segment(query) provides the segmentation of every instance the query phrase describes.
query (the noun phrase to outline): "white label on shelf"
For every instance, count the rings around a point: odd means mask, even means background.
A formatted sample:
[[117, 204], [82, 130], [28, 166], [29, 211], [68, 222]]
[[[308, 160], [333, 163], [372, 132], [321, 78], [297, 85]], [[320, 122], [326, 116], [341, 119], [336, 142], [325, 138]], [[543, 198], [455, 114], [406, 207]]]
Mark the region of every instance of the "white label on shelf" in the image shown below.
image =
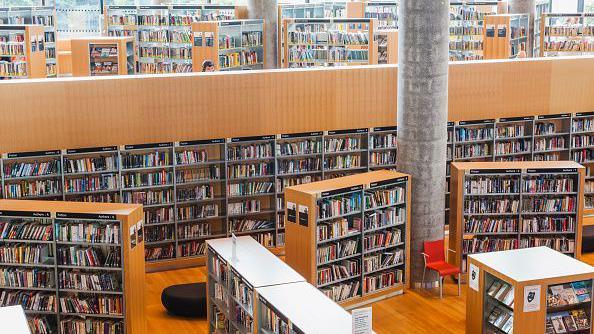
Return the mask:
[[530, 286], [524, 286], [524, 295], [523, 312], [534, 312], [540, 310], [540, 298], [541, 285], [534, 285]]
[[475, 265], [471, 263], [469, 266], [469, 287], [478, 292], [479, 290], [479, 285], [480, 269]]
[[370, 307], [363, 308], [352, 310], [352, 334], [373, 334], [372, 327], [372, 308]]

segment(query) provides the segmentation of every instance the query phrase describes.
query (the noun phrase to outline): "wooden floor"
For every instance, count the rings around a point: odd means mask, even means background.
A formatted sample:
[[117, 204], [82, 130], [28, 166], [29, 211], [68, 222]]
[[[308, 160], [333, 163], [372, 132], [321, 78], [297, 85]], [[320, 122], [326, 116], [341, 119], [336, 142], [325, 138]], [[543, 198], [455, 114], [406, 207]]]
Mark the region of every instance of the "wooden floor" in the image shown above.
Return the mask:
[[[407, 333], [422, 334], [426, 333], [435, 334], [465, 333], [465, 292], [466, 286], [462, 285], [462, 297], [457, 296], [457, 286], [452, 282], [448, 280], [444, 293], [444, 298], [440, 300], [437, 291], [406, 291], [404, 295], [379, 302], [373, 304], [373, 327], [377, 334]], [[169, 316], [161, 305], [160, 296], [162, 289], [170, 285], [195, 282], [205, 280], [205, 267], [146, 274], [147, 304], [146, 312], [148, 329], [151, 333], [166, 334], [206, 334], [208, 330], [205, 320], [190, 320], [183, 318]], [[594, 265], [594, 254], [585, 254], [583, 260], [588, 263]]]

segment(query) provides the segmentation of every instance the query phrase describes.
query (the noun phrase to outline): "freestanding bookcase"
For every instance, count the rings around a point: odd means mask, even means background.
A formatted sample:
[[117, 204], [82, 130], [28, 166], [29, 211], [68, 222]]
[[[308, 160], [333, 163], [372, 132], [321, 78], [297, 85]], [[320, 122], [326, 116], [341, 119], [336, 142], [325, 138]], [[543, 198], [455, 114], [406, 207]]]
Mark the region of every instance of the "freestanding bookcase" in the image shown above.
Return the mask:
[[381, 30], [376, 30], [374, 35], [375, 43], [375, 51], [373, 56], [374, 60], [373, 62], [379, 64], [398, 64], [398, 30], [394, 29], [385, 29]]
[[197, 72], [201, 71], [202, 63], [206, 60], [211, 60], [214, 64], [216, 70], [262, 69], [265, 63], [265, 24], [264, 20], [229, 20], [227, 21], [198, 22], [192, 24], [193, 41], [192, 54], [193, 67]]
[[466, 319], [466, 333], [550, 334], [561, 333], [592, 333], [592, 285], [594, 277], [594, 268], [584, 263], [546, 247], [531, 248], [473, 255], [469, 256], [472, 277], [467, 290]]
[[91, 76], [114, 75], [127, 75], [135, 73], [134, 44], [134, 39], [131, 37], [94, 37], [92, 38], [75, 38], [71, 40], [72, 46], [72, 70], [73, 76]]
[[584, 55], [590, 55], [594, 54], [594, 13], [546, 13], [542, 14], [541, 25], [541, 42], [540, 57], [546, 57]]
[[5, 79], [38, 78], [43, 78], [47, 76], [46, 70], [44, 28], [42, 25], [0, 25], [0, 78]]
[[455, 251], [449, 255], [449, 262], [460, 267], [464, 272], [467, 268], [467, 259], [470, 254], [540, 246], [547, 246], [578, 259], [581, 257], [581, 243], [583, 207], [583, 192], [585, 168], [576, 162], [568, 161], [557, 161], [541, 162], [532, 161], [528, 162], [455, 162], [451, 164], [452, 171], [450, 189], [450, 248]]
[[286, 262], [303, 275], [311, 283], [332, 299], [346, 307], [351, 308], [391, 296], [403, 293], [404, 287], [409, 285], [409, 220], [410, 179], [408, 175], [392, 171], [381, 170], [285, 188]]
[[530, 18], [528, 14], [502, 14], [498, 15], [489, 15], [485, 17], [484, 26], [484, 59], [509, 59], [518, 57], [520, 52], [524, 51], [524, 56], [527, 57], [527, 49], [529, 46], [528, 41]]
[[[80, 332], [143, 334], [146, 329], [144, 314], [144, 279], [145, 275], [144, 252], [144, 234], [142, 208], [138, 205], [49, 201], [0, 200], [0, 274], [0, 306], [21, 304], [25, 310], [33, 334], [44, 333], [73, 333]], [[96, 306], [91, 308], [87, 304]]]

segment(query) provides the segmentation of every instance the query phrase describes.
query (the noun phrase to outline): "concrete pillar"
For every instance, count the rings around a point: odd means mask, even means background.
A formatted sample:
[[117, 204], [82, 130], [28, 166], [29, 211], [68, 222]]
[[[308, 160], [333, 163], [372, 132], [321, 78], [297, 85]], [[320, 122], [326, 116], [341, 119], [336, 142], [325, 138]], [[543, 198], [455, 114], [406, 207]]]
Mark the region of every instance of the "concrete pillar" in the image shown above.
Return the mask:
[[533, 42], [534, 32], [534, 27], [536, 11], [536, 0], [510, 0], [509, 5], [509, 10], [510, 14], [529, 14], [529, 23], [528, 40], [526, 53], [528, 57], [532, 57], [534, 41]]
[[278, 38], [277, 34], [278, 14], [278, 0], [247, 0], [248, 12], [248, 19], [265, 19], [265, 25], [266, 35], [265, 40], [265, 68], [270, 69], [277, 68], [277, 52]]
[[[397, 123], [398, 127], [398, 149], [397, 160], [398, 170], [412, 175], [411, 224], [411, 283], [416, 287], [422, 280], [424, 264], [422, 253], [423, 242], [444, 238], [446, 161], [448, 93], [448, 74], [449, 4], [448, 0], [400, 0], [399, 28], [398, 101]], [[427, 272], [424, 281], [434, 283], [439, 279], [434, 273]]]

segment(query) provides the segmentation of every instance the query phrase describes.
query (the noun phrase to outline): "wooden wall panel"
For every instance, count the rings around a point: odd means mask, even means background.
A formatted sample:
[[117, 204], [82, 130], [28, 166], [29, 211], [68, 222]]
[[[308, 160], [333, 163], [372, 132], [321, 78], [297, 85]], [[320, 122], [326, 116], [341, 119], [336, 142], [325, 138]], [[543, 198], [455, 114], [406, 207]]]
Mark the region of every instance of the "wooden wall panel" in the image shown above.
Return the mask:
[[[201, 73], [174, 75], [152, 75], [103, 78], [66, 78], [62, 79], [6, 81], [0, 82], [0, 120], [3, 130], [0, 134], [0, 152], [7, 152], [170, 141], [347, 128], [382, 126], [395, 124], [397, 104], [397, 64], [359, 67], [238, 72], [232, 73]], [[450, 64], [449, 119], [453, 121], [594, 110], [594, 57], [577, 58], [482, 61]]]

